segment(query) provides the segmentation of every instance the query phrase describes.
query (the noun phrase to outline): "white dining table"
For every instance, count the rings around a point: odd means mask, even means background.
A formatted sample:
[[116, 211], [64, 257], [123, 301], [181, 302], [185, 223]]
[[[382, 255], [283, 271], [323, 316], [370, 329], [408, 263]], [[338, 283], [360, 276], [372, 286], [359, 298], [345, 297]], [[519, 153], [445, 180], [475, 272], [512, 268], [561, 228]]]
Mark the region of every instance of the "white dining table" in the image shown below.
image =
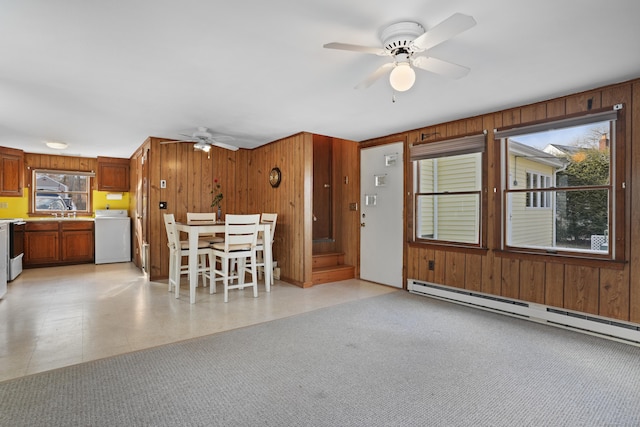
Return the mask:
[[[213, 223], [201, 221], [192, 221], [190, 222], [176, 222], [176, 228], [180, 231], [188, 234], [189, 250], [188, 263], [190, 294], [190, 304], [195, 303], [195, 291], [197, 286], [198, 274], [198, 241], [200, 235], [204, 234], [225, 233], [225, 223], [221, 222]], [[271, 277], [272, 271], [272, 262], [271, 245], [264, 243], [264, 275], [266, 292], [270, 292]], [[262, 223], [258, 225], [258, 230], [263, 232], [263, 242], [271, 242], [271, 225], [267, 223]]]

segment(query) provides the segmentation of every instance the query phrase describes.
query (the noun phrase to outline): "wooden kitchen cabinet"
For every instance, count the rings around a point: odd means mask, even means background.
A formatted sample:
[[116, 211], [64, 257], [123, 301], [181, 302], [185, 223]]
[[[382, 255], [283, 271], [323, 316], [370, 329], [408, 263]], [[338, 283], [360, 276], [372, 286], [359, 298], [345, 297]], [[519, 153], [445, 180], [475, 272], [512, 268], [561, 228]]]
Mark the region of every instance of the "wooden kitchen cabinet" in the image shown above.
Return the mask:
[[24, 184], [24, 153], [22, 150], [3, 147], [0, 147], [0, 196], [18, 197], [22, 197], [22, 193]]
[[94, 221], [66, 220], [48, 220], [46, 221], [28, 221], [25, 228], [25, 247], [24, 264], [25, 268], [33, 267], [90, 263], [94, 261]]
[[27, 222], [25, 226], [24, 251], [24, 256], [23, 261], [24, 267], [57, 264], [60, 260], [59, 227], [58, 221], [43, 221], [41, 222]]
[[61, 261], [66, 264], [69, 263], [88, 263], [94, 261], [94, 221], [60, 221], [61, 231], [60, 230], [61, 241]]
[[97, 174], [97, 186], [99, 191], [130, 192], [130, 159], [106, 157], [97, 157], [97, 163], [98, 167]]

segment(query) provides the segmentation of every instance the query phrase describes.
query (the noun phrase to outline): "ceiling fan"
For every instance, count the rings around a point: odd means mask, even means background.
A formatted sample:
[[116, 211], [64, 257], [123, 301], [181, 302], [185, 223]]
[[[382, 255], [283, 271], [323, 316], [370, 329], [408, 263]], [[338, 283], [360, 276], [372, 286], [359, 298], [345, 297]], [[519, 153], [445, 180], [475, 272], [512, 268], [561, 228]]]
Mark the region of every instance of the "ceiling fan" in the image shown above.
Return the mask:
[[390, 73], [390, 83], [394, 90], [402, 92], [411, 88], [415, 81], [415, 74], [413, 67], [456, 79], [466, 76], [470, 70], [466, 67], [426, 55], [420, 54], [475, 26], [476, 22], [473, 17], [459, 13], [455, 13], [428, 31], [419, 23], [411, 21], [405, 21], [392, 24], [384, 28], [381, 32], [380, 37], [383, 47], [381, 48], [334, 42], [325, 44], [324, 48], [344, 50], [392, 57], [393, 61], [382, 65], [354, 88], [359, 89], [366, 89], [386, 73]]
[[234, 139], [234, 137], [222, 135], [214, 135], [209, 132], [208, 128], [204, 127], [198, 127], [196, 131], [191, 134], [179, 134], [185, 137], [185, 139], [177, 140], [164, 141], [163, 144], [170, 143], [187, 142], [194, 143], [194, 149], [209, 152], [212, 146], [215, 146], [234, 151], [237, 151], [239, 148], [233, 145], [228, 144], [221, 141], [229, 141]]

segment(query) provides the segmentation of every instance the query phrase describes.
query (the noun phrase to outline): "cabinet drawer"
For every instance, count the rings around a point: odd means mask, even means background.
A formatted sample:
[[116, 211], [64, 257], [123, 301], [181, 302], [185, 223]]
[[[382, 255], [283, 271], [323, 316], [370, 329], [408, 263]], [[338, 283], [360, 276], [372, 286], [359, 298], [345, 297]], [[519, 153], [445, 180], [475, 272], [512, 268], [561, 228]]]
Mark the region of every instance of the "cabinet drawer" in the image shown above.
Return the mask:
[[62, 225], [61, 229], [64, 231], [71, 230], [93, 230], [93, 221], [61, 221], [61, 225]]
[[27, 221], [25, 225], [25, 231], [57, 231], [59, 227], [58, 225], [58, 221]]

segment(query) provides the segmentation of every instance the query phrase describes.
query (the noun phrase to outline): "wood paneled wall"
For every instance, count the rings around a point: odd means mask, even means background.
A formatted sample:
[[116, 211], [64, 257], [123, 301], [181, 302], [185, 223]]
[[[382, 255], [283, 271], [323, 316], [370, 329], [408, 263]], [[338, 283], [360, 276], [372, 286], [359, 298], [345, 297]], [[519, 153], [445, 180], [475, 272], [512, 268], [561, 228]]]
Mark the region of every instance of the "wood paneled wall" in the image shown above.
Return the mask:
[[[148, 161], [149, 177], [148, 217], [149, 273], [152, 280], [167, 277], [169, 255], [163, 217], [164, 213], [173, 213], [178, 221], [185, 221], [187, 212], [213, 212], [211, 205], [213, 197], [212, 191], [214, 179], [218, 179], [224, 196], [222, 203], [223, 212], [243, 212], [243, 201], [235, 193], [238, 171], [237, 165], [246, 154], [246, 150], [240, 150], [235, 152], [214, 147], [209, 154], [194, 150], [192, 143], [166, 143], [165, 139], [149, 138], [145, 144], [149, 144], [149, 157]], [[139, 200], [137, 185], [132, 183], [132, 199]], [[167, 209], [160, 209], [160, 202], [166, 202]], [[166, 180], [166, 188], [161, 188], [160, 181]]]
[[[439, 138], [452, 137], [478, 132], [484, 129], [488, 130], [487, 169], [486, 249], [470, 249], [406, 243], [405, 269], [406, 277], [511, 298], [622, 320], [640, 323], [640, 79], [520, 107], [440, 124], [363, 142], [364, 146], [406, 137], [405, 152], [409, 150], [409, 144], [422, 140], [422, 134], [435, 135]], [[499, 142], [493, 139], [493, 129], [518, 124], [524, 124], [550, 118], [561, 118], [566, 115], [614, 105], [620, 103], [625, 105], [625, 152], [626, 170], [625, 211], [619, 214], [625, 222], [625, 263], [582, 260], [565, 257], [511, 253], [500, 251], [501, 236], [500, 221], [501, 212], [500, 194], [487, 189], [499, 188], [500, 167], [499, 154]], [[412, 203], [410, 198], [405, 207], [406, 230], [411, 230]], [[405, 162], [406, 178], [410, 178], [410, 163]], [[428, 270], [428, 261], [434, 261], [434, 270]]]
[[[246, 208], [248, 212], [278, 212], [277, 225], [273, 250], [274, 257], [281, 271], [281, 278], [286, 281], [304, 287], [311, 286], [312, 243], [312, 175], [313, 135], [308, 133], [300, 133], [257, 148], [248, 152], [247, 175], [246, 184], [239, 186], [245, 192]], [[282, 170], [282, 181], [278, 188], [272, 188], [268, 180], [270, 169], [277, 166]]]
[[[359, 144], [344, 139], [333, 138], [333, 151], [334, 155], [333, 164], [333, 185], [335, 209], [334, 215], [336, 250], [345, 254], [344, 264], [355, 266], [355, 276], [359, 277], [360, 229], [360, 181], [359, 166], [360, 162], [359, 153]], [[356, 203], [357, 210], [350, 209], [350, 205]]]

